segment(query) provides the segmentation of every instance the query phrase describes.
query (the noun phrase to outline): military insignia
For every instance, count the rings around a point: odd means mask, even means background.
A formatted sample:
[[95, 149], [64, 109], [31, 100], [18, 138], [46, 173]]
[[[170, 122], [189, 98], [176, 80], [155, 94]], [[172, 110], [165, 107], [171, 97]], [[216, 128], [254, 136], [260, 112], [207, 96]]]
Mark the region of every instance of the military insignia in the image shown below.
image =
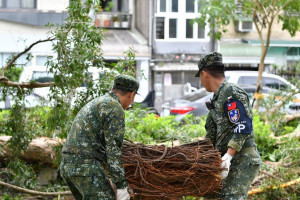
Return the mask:
[[236, 102], [230, 102], [232, 103], [228, 103], [227, 106], [228, 110], [231, 110], [236, 108]]
[[230, 110], [228, 112], [229, 120], [233, 123], [235, 123], [239, 120], [240, 116], [239, 109], [233, 109], [231, 110], [227, 109]]

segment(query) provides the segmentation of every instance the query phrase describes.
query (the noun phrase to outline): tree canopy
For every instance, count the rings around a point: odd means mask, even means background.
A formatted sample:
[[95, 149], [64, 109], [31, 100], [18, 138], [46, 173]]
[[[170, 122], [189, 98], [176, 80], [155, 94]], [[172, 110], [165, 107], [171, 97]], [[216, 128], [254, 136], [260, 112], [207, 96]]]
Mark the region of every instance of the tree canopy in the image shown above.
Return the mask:
[[282, 23], [282, 30], [287, 30], [291, 36], [295, 36], [296, 32], [300, 30], [300, 1], [290, 0], [219, 0], [201, 0], [198, 2], [202, 5], [200, 10], [201, 16], [195, 20], [199, 22], [204, 26], [208, 23], [213, 31], [214, 29], [214, 37], [221, 40], [222, 33], [228, 32], [227, 25], [232, 21], [242, 20], [246, 18], [251, 19], [255, 25], [261, 44], [261, 55], [259, 67], [259, 75], [257, 85], [261, 87], [261, 83], [262, 73], [264, 69], [264, 62], [269, 46], [272, 32], [272, 27], [274, 23]]

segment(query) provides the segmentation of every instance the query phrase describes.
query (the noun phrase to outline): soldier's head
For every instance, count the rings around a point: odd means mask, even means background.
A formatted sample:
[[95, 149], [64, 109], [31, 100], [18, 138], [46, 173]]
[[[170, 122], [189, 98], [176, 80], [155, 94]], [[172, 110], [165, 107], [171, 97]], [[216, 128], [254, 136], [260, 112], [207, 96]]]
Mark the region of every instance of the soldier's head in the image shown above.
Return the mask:
[[113, 91], [116, 93], [120, 100], [123, 109], [125, 109], [130, 105], [133, 103], [135, 95], [137, 92], [139, 88], [139, 84], [136, 80], [136, 79], [131, 76], [127, 75], [117, 75], [114, 80]]
[[224, 72], [224, 65], [222, 61], [222, 56], [220, 53], [216, 52], [211, 52], [199, 60], [198, 65], [198, 69], [199, 69], [195, 77], [200, 77], [200, 79], [202, 84], [206, 89], [208, 91], [210, 90], [210, 86], [214, 80], [219, 80], [223, 81], [225, 77]]

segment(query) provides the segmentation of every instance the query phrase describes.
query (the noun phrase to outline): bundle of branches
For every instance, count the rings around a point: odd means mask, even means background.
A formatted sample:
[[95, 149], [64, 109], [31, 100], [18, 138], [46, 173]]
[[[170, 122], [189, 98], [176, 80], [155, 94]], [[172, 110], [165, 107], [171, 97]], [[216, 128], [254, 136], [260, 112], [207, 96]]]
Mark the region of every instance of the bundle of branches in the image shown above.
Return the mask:
[[219, 174], [223, 170], [221, 167], [222, 160], [221, 160], [219, 151], [215, 150], [210, 142], [206, 140], [201, 140], [196, 142], [174, 147], [168, 147], [164, 145], [158, 145], [148, 146], [150, 145], [137, 144], [127, 141], [124, 142], [122, 150], [122, 158], [126, 173], [126, 177], [129, 182], [130, 187], [132, 188], [136, 199], [140, 198], [149, 197], [156, 199], [176, 199], [185, 196], [193, 196], [197, 197], [208, 196], [218, 193], [221, 188], [221, 178]]

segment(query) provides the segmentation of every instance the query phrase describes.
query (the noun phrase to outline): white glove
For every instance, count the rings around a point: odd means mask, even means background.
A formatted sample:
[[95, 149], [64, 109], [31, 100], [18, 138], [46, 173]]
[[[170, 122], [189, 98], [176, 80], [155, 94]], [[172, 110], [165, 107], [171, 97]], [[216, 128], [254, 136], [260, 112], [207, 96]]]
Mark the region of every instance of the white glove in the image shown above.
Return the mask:
[[123, 189], [117, 189], [117, 200], [130, 200], [130, 195], [128, 191], [128, 188], [127, 187]]
[[221, 175], [222, 179], [226, 178], [228, 176], [229, 170], [231, 164], [232, 156], [230, 154], [226, 153], [222, 158], [222, 162], [223, 161], [221, 165], [222, 168], [228, 168], [224, 170], [223, 170], [220, 175]]

